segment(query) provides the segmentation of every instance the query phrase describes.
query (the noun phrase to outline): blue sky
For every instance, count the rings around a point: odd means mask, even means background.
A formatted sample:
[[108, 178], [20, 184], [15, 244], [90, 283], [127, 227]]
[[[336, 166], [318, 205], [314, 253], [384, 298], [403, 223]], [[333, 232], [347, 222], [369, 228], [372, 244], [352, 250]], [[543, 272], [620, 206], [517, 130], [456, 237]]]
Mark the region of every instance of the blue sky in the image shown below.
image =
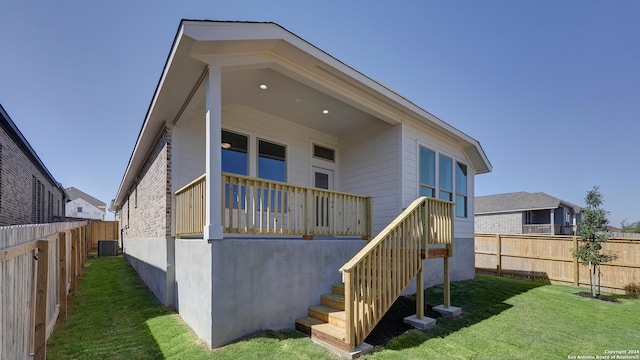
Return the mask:
[[197, 19], [274, 21], [347, 64], [400, 93], [418, 105], [480, 141], [494, 168], [493, 173], [476, 176], [476, 196], [517, 191], [543, 192], [583, 206], [586, 191], [599, 184], [612, 226], [624, 219], [640, 221], [639, 161], [640, 101], [640, 1], [487, 1], [467, 0], [445, 1], [211, 1], [34, 1], [0, 1], [0, 101], [54, 176], [66, 187], [76, 187], [108, 203], [115, 196], [181, 18]]

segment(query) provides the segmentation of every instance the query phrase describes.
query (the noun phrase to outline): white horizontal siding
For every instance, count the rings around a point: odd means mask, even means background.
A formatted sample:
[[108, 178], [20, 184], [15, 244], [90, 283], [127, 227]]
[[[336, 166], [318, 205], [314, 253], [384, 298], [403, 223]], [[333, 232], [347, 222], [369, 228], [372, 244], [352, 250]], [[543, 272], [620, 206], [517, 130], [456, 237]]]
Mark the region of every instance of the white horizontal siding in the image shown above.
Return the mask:
[[257, 156], [257, 140], [261, 139], [281, 144], [286, 146], [287, 168], [287, 182], [299, 185], [311, 186], [311, 142], [319, 142], [330, 147], [337, 147], [337, 138], [300, 125], [288, 120], [278, 118], [246, 108], [239, 106], [231, 106], [223, 109], [222, 120], [222, 127], [227, 130], [238, 132], [249, 136], [250, 167], [249, 176], [257, 176], [257, 170], [255, 165]]
[[[238, 106], [231, 106], [223, 108], [222, 117], [222, 128], [248, 136], [249, 158], [249, 176], [257, 176], [256, 160], [257, 156], [257, 140], [261, 139], [286, 146], [287, 168], [287, 182], [300, 185], [309, 186], [311, 170], [310, 166], [311, 150], [311, 142], [317, 142], [330, 147], [338, 147], [336, 138], [286, 120], [281, 119], [246, 108]], [[187, 184], [205, 172], [206, 153], [205, 120], [202, 116], [194, 116], [180, 121], [174, 126], [172, 134], [172, 186], [174, 191]]]
[[434, 135], [432, 131], [426, 126], [410, 119], [405, 119], [403, 123], [402, 140], [402, 151], [403, 157], [402, 167], [403, 171], [402, 186], [402, 207], [406, 206], [412, 202], [418, 195], [419, 184], [418, 181], [418, 147], [421, 145], [449, 157], [466, 165], [468, 170], [467, 183], [468, 195], [468, 217], [464, 219], [462, 218], [456, 218], [454, 224], [454, 233], [456, 238], [473, 238], [474, 234], [473, 207], [474, 191], [474, 176], [476, 172], [471, 163], [464, 153], [462, 147], [453, 140], [443, 136]]
[[399, 212], [399, 177], [398, 172], [399, 166], [399, 126], [394, 127], [382, 122], [371, 125], [357, 134], [344, 139], [340, 139], [339, 146], [341, 156], [340, 177], [342, 191], [364, 195], [373, 196], [374, 200], [374, 231], [378, 232], [397, 216]]
[[172, 187], [173, 193], [179, 189], [205, 173], [206, 152], [205, 131], [205, 119], [193, 116], [178, 122], [172, 129], [172, 136], [171, 149], [172, 153], [171, 160]]
[[454, 224], [454, 237], [459, 238], [474, 238], [475, 231], [474, 214], [474, 186], [475, 170], [467, 163], [468, 168], [467, 185], [468, 193], [467, 197], [468, 205], [467, 214], [467, 218], [456, 218]]

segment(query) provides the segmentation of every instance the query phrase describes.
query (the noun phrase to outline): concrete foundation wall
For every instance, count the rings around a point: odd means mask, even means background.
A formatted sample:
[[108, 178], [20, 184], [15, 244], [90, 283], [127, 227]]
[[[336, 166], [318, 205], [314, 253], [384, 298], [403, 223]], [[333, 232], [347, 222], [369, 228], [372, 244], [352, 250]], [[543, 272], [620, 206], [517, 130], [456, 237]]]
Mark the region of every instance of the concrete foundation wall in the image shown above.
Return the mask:
[[164, 306], [174, 306], [174, 273], [173, 260], [175, 248], [175, 244], [173, 238], [169, 237], [145, 238], [128, 238], [124, 237], [124, 249], [125, 257], [141, 278], [153, 293]]
[[[294, 320], [307, 314], [308, 306], [318, 304], [321, 295], [330, 292], [332, 284], [341, 282], [341, 274], [338, 269], [367, 244], [363, 240], [299, 240], [295, 239], [275, 240], [228, 239], [219, 241], [213, 241], [211, 245], [212, 310], [212, 347], [219, 347], [245, 335], [261, 329], [273, 329], [294, 328]], [[184, 291], [181, 284], [180, 291]]]
[[[454, 239], [454, 256], [449, 259], [450, 263], [450, 276], [451, 282], [457, 281], [470, 280], [475, 278], [475, 261], [474, 238], [469, 239]], [[424, 282], [425, 289], [443, 283], [444, 268], [443, 265], [443, 259], [427, 259], [425, 262]], [[415, 293], [416, 289], [415, 278], [402, 293], [406, 295]], [[428, 301], [436, 301], [431, 299]]]
[[[173, 303], [182, 318], [198, 336], [213, 348], [225, 345], [243, 336], [259, 330], [293, 328], [295, 319], [307, 315], [308, 306], [319, 304], [321, 294], [331, 293], [331, 285], [343, 281], [338, 269], [366, 245], [366, 241], [351, 239], [347, 240], [255, 239], [239, 238], [208, 242], [201, 239], [152, 238], [148, 239], [125, 239], [126, 254], [129, 261], [156, 296], [164, 304]], [[455, 255], [451, 260], [451, 281], [474, 279], [475, 274], [474, 239], [455, 239]], [[443, 280], [443, 259], [426, 260], [425, 287], [441, 284]], [[165, 253], [175, 251], [175, 277], [166, 275], [173, 270]], [[415, 293], [415, 280], [405, 289], [405, 294]]]
[[[192, 240], [176, 239], [175, 246], [175, 259], [177, 265], [175, 271], [175, 281], [176, 297], [175, 306], [181, 317], [201, 339], [211, 345], [211, 332], [212, 328], [211, 317], [211, 262], [212, 246], [206, 240]], [[241, 314], [236, 314], [238, 320]]]

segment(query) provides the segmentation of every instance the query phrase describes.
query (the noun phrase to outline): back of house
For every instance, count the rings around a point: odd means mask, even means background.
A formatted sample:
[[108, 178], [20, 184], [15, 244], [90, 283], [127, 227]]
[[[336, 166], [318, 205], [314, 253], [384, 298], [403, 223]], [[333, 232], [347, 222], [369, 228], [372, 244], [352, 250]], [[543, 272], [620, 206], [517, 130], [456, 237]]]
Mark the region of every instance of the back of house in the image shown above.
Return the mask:
[[[454, 230], [451, 240], [451, 280], [473, 279], [474, 176], [491, 171], [491, 166], [479, 142], [275, 23], [200, 21], [182, 20], [112, 208], [117, 211], [126, 257], [162, 303], [176, 308], [197, 334], [214, 348], [258, 329], [292, 327], [295, 319], [305, 315], [308, 307], [342, 280], [338, 270], [375, 237], [384, 232], [399, 214], [421, 196], [432, 198], [440, 207], [454, 209], [446, 216]], [[443, 283], [442, 259], [426, 260], [426, 269], [424, 285]], [[444, 236], [444, 230], [433, 230], [429, 236]], [[415, 281], [402, 290], [415, 291]]]

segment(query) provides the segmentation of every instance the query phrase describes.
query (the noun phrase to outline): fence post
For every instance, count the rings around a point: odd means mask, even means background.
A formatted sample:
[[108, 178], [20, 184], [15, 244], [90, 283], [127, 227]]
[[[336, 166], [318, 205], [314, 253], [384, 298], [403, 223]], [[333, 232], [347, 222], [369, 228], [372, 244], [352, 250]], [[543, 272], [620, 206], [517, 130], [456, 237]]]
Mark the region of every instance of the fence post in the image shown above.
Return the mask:
[[71, 282], [70, 291], [71, 293], [75, 292], [76, 281], [77, 267], [77, 260], [78, 256], [77, 251], [77, 246], [76, 242], [77, 238], [77, 233], [76, 229], [71, 229], [70, 238], [71, 236]]
[[450, 270], [449, 257], [447, 256], [443, 258], [444, 276], [443, 282], [444, 298], [444, 307], [449, 309], [450, 305]]
[[84, 232], [85, 252], [85, 259], [88, 259], [90, 254], [91, 248], [91, 244], [90, 231], [88, 223], [87, 224], [83, 226]]
[[[423, 270], [424, 266], [422, 265], [416, 277], [416, 319], [422, 319], [424, 315], [424, 275]], [[421, 264], [424, 261], [419, 257]]]
[[47, 321], [46, 317], [47, 309], [48, 272], [49, 248], [48, 240], [39, 240], [38, 245], [36, 293], [35, 305], [36, 309], [35, 314], [34, 352], [34, 359], [38, 360], [42, 359], [42, 360], [46, 359], [46, 343]]
[[497, 276], [501, 276], [501, 234], [496, 234], [496, 264]]
[[60, 316], [64, 315], [66, 319], [67, 301], [67, 267], [66, 262], [67, 260], [66, 233], [60, 231], [58, 235], [59, 247], [60, 275], [59, 290]]
[[[579, 263], [578, 258], [574, 257], [574, 263], [573, 261], [574, 271], [574, 286], [579, 286]], [[578, 237], [574, 235], [573, 240], [573, 246], [574, 252], [577, 252], [578, 248]]]
[[77, 228], [78, 234], [78, 249], [79, 247], [78, 270], [79, 276], [81, 276], [84, 269], [84, 257], [85, 245], [83, 241], [84, 237], [82, 226]]

